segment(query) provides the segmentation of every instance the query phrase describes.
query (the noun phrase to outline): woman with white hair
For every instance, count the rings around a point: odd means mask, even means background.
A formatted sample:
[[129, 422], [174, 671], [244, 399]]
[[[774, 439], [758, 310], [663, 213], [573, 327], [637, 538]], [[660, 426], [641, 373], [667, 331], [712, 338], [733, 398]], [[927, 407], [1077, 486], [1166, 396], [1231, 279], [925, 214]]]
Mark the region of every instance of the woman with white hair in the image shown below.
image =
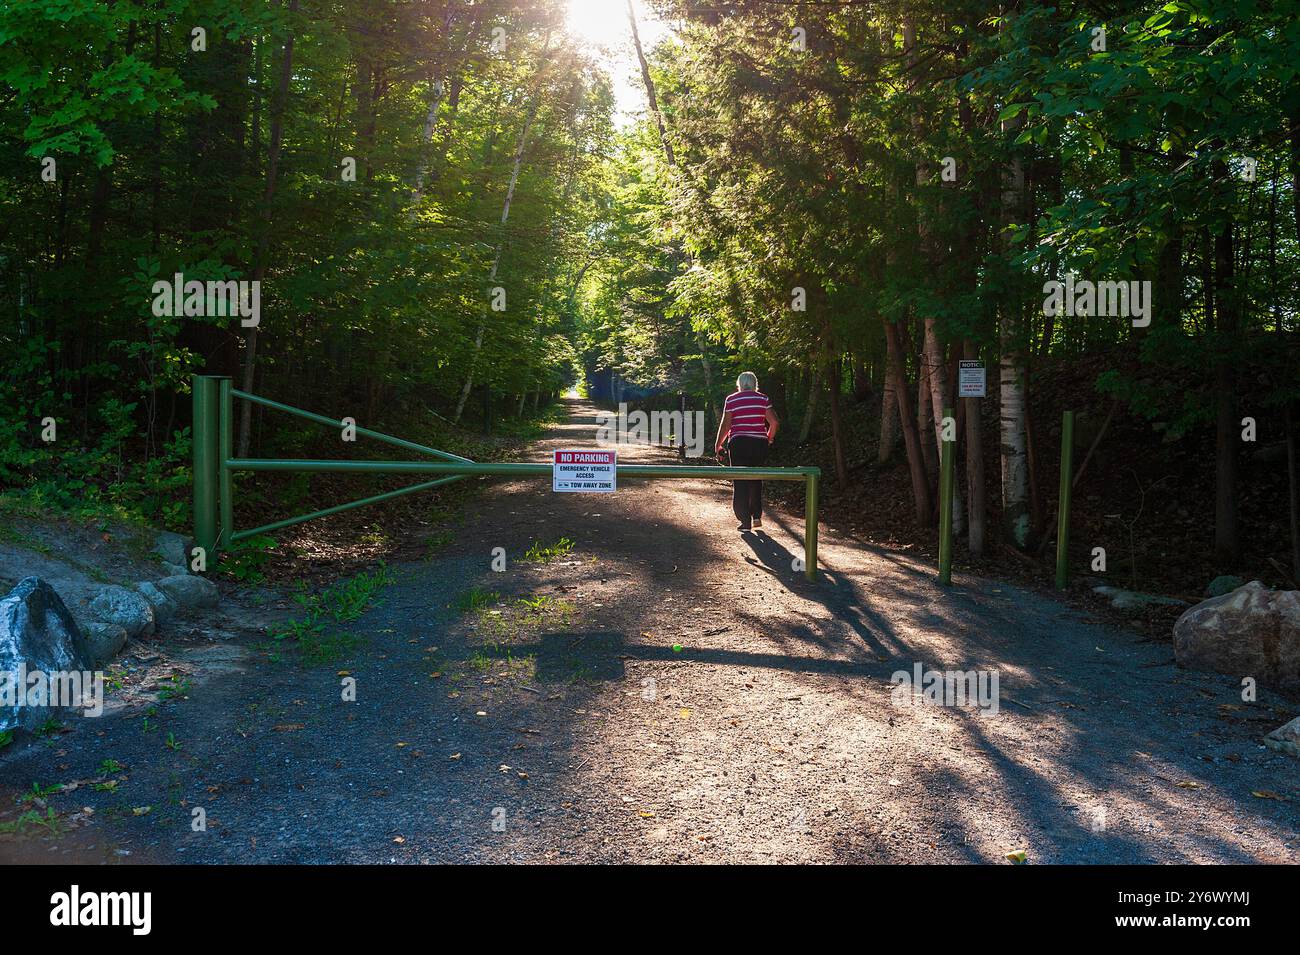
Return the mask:
[[[770, 398], [758, 390], [758, 382], [754, 373], [746, 371], [737, 377], [737, 391], [727, 397], [715, 444], [715, 453], [720, 455], [724, 444], [729, 446], [731, 465], [743, 467], [763, 465], [779, 428], [779, 421], [772, 408]], [[733, 489], [733, 509], [741, 531], [762, 528], [762, 482], [754, 480], [736, 480]]]

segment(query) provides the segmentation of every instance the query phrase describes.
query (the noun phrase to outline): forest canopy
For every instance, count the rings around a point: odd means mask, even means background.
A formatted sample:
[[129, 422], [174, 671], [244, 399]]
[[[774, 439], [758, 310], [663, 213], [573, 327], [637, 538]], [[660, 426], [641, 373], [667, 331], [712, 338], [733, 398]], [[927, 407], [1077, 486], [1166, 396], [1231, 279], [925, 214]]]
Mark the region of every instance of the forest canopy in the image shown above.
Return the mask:
[[[1042, 532], [1029, 411], [1044, 368], [1096, 359], [1095, 393], [1151, 427], [1155, 442], [1213, 435], [1214, 500], [1205, 502], [1217, 558], [1229, 565], [1241, 552], [1239, 459], [1245, 417], [1293, 449], [1300, 216], [1300, 19], [1296, 3], [1229, 0], [1109, 3], [651, 0], [626, 11], [670, 26], [660, 43], [630, 46], [646, 107], [627, 122], [602, 52], [569, 25], [564, 0], [12, 0], [0, 10], [0, 410], [0, 483], [66, 498], [101, 494], [182, 527], [186, 519], [189, 375], [228, 374], [246, 391], [395, 428], [432, 419], [466, 425], [485, 407], [519, 416], [582, 379], [598, 400], [681, 392], [711, 415], [739, 369], [756, 370], [801, 438], [827, 418], [835, 481], [850, 484], [858, 458], [844, 404], [869, 392], [880, 397], [873, 458], [906, 461], [914, 521], [933, 523], [941, 430], [962, 359], [986, 364], [997, 434], [982, 426], [979, 400], [960, 403], [964, 471], [957, 518], [975, 555], [994, 531], [1023, 550]], [[154, 284], [182, 281], [259, 283], [259, 316], [156, 313]], [[77, 448], [52, 456], [41, 442], [41, 422], [52, 417]], [[241, 451], [273, 439], [244, 415], [237, 430]], [[985, 474], [984, 447], [993, 446], [997, 469]]]

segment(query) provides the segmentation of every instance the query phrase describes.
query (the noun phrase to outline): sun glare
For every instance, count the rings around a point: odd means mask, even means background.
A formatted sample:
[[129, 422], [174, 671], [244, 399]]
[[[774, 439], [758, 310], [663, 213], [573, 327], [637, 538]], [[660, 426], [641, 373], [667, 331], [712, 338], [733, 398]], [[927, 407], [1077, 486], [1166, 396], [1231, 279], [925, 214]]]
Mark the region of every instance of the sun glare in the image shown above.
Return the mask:
[[[589, 51], [603, 64], [612, 81], [616, 104], [615, 123], [620, 126], [632, 121], [646, 105], [643, 83], [631, 38], [631, 30], [627, 16], [627, 0], [568, 0], [566, 23], [569, 31], [574, 38], [595, 48]], [[642, 45], [648, 54], [668, 32], [668, 26], [641, 0], [632, 0]]]
[[[600, 46], [611, 47], [619, 45], [631, 36], [627, 18], [625, 0], [568, 0], [566, 23], [572, 33]], [[638, 20], [642, 17], [642, 11], [637, 9]]]

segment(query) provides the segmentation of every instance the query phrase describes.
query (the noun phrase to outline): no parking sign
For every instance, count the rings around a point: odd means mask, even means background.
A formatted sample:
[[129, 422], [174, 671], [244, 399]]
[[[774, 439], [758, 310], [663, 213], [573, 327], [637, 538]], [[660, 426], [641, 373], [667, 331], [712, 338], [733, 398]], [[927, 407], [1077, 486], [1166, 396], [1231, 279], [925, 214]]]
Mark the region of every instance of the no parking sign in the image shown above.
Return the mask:
[[553, 492], [615, 492], [616, 486], [617, 450], [595, 450], [575, 449], [571, 450], [555, 450], [553, 464]]

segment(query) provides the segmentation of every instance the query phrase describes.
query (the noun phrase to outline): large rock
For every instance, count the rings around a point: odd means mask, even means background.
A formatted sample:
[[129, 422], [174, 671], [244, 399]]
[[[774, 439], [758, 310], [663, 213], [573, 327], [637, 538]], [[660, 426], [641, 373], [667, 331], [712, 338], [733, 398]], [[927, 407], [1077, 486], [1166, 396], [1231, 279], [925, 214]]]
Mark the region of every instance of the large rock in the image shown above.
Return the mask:
[[182, 608], [209, 607], [216, 606], [218, 599], [218, 591], [215, 584], [205, 578], [193, 575], [184, 574], [166, 577], [156, 582], [156, 586]]
[[1297, 717], [1267, 735], [1264, 739], [1265, 745], [1271, 749], [1293, 756], [1300, 757], [1300, 717]]
[[25, 577], [0, 603], [0, 732], [16, 729], [36, 730], [61, 711], [47, 699], [43, 705], [31, 699], [31, 684], [18, 685], [23, 674], [84, 672], [92, 669], [92, 658], [83, 635], [61, 599], [50, 585], [38, 577]]
[[1177, 662], [1181, 666], [1224, 673], [1240, 678], [1253, 677], [1259, 685], [1290, 691], [1300, 691], [1300, 591], [1271, 591], [1258, 581], [1252, 581], [1228, 594], [1198, 603], [1183, 614], [1174, 625], [1174, 645]]
[[149, 603], [153, 608], [156, 625], [161, 625], [173, 617], [181, 609], [180, 605], [154, 583], [145, 581], [137, 585], [136, 589]]
[[152, 635], [156, 628], [156, 618], [153, 606], [139, 593], [120, 586], [113, 585], [105, 587], [91, 600], [87, 609], [94, 616], [103, 621], [122, 627], [131, 639]]
[[166, 564], [188, 566], [188, 548], [186, 539], [178, 534], [164, 531], [158, 534], [153, 550]]
[[87, 644], [91, 662], [96, 667], [102, 667], [114, 658], [126, 644], [127, 636], [125, 629], [118, 625], [97, 620], [78, 622]]

